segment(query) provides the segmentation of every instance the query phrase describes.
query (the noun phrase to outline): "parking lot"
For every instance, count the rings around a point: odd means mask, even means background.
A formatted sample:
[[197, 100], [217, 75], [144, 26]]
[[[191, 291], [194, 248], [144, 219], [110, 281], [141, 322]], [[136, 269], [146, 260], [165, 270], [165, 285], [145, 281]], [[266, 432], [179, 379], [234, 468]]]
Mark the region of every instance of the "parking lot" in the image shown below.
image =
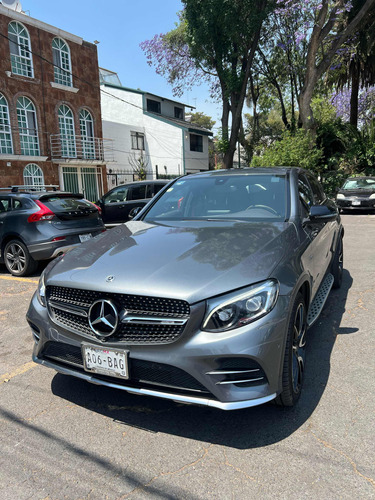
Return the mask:
[[297, 406], [292, 409], [281, 409], [271, 404], [234, 412], [229, 412], [159, 400], [89, 384], [80, 380], [58, 374], [31, 361], [33, 341], [24, 316], [38, 280], [38, 273], [30, 278], [13, 278], [0, 265], [0, 418], [1, 440], [0, 469], [0, 499], [140, 499], [149, 498], [172, 499], [242, 499], [263, 498], [300, 499], [307, 498], [330, 499], [375, 498], [375, 367], [374, 344], [375, 278], [375, 214], [343, 215], [345, 231], [344, 246], [344, 277], [342, 289], [332, 292], [319, 319], [309, 331], [304, 391]]

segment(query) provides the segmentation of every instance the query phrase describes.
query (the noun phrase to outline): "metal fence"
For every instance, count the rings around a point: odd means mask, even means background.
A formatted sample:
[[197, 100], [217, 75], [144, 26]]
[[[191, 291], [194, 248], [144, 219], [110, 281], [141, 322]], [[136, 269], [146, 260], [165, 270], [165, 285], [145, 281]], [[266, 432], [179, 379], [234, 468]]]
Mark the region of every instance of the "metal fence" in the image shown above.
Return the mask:
[[109, 169], [107, 172], [107, 176], [108, 190], [119, 185], [135, 181], [142, 180], [165, 179], [171, 179], [179, 177], [179, 175], [169, 175], [159, 174], [158, 171], [146, 171], [146, 178], [141, 178], [135, 171], [131, 170], [117, 170]]

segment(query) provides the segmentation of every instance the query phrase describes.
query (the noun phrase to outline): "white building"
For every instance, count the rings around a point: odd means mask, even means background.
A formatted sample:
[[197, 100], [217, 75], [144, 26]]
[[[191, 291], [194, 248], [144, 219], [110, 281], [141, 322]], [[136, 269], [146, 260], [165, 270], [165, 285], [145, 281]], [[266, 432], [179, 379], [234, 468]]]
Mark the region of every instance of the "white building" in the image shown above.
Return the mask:
[[[134, 165], [141, 156], [146, 164], [147, 178], [154, 178], [158, 176], [170, 175], [174, 176], [208, 170], [209, 166], [208, 137], [213, 133], [185, 120], [185, 104], [168, 99], [137, 89], [130, 89], [122, 86], [116, 73], [100, 69], [101, 83], [101, 98], [103, 137], [113, 140], [114, 158], [114, 163], [107, 165], [108, 172], [127, 173], [121, 178], [121, 182], [133, 180]], [[119, 183], [109, 176], [109, 185]]]

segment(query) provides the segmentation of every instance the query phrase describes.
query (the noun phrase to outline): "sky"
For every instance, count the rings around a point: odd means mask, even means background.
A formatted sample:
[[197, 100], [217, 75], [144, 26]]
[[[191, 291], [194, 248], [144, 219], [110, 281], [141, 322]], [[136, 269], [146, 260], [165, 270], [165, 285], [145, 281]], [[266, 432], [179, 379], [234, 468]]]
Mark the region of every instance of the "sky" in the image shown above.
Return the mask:
[[145, 55], [138, 45], [143, 41], [149, 40], [156, 34], [165, 33], [173, 29], [178, 19], [177, 14], [182, 8], [181, 0], [21, 0], [22, 9], [30, 16], [81, 37], [85, 40], [90, 42], [99, 41], [98, 50], [99, 66], [117, 72], [123, 86], [142, 90], [179, 101], [196, 107], [196, 111], [201, 111], [210, 116], [216, 121], [215, 130], [220, 126], [221, 107], [219, 103], [215, 103], [210, 100], [208, 88], [203, 85], [197, 86], [180, 98], [173, 96], [171, 87], [163, 77], [156, 74], [154, 67], [148, 66]]

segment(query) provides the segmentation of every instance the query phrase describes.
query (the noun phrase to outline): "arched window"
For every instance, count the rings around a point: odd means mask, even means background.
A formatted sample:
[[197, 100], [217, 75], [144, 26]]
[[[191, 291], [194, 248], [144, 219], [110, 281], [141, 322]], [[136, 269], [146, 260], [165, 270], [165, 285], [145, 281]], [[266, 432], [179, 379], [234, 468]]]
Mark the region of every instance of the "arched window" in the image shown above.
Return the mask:
[[44, 177], [42, 169], [37, 165], [33, 163], [30, 163], [24, 168], [23, 175], [24, 184], [28, 186], [43, 186], [44, 184]]
[[37, 122], [35, 107], [31, 100], [26, 97], [20, 97], [17, 101], [17, 114], [20, 138], [21, 146], [21, 154], [26, 155], [39, 156], [39, 146]]
[[33, 78], [33, 70], [30, 39], [29, 34], [26, 28], [21, 24], [15, 21], [11, 21], [8, 26], [8, 34], [10, 50], [12, 73]]
[[82, 109], [79, 114], [80, 126], [81, 137], [82, 143], [82, 150], [83, 158], [88, 159], [95, 159], [94, 125], [92, 115], [86, 109]]
[[59, 128], [61, 140], [61, 155], [64, 157], [76, 157], [76, 151], [75, 132], [73, 114], [70, 108], [66, 105], [62, 105], [59, 107], [58, 114]]
[[9, 111], [8, 104], [4, 96], [0, 93], [0, 154], [12, 154], [13, 152], [11, 130], [10, 126]]
[[52, 47], [54, 68], [54, 79], [56, 83], [67, 86], [72, 86], [71, 63], [69, 46], [67, 45], [65, 41], [59, 38], [54, 38], [52, 43]]

